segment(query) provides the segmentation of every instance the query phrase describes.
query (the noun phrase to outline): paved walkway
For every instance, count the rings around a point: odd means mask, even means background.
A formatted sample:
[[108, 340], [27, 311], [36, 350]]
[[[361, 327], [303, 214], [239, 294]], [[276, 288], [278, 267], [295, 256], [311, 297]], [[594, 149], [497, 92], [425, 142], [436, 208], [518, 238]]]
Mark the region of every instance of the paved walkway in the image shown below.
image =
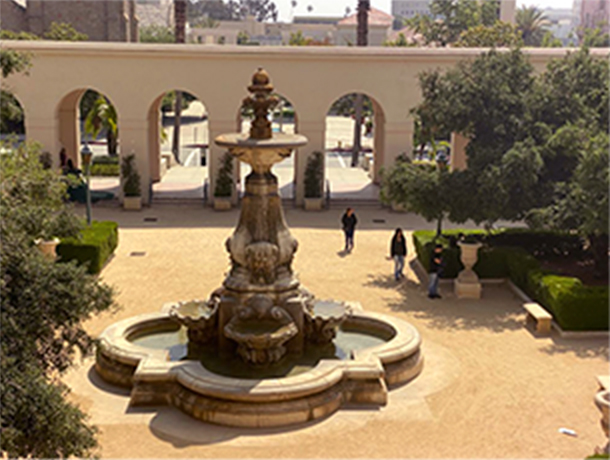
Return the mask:
[[[605, 441], [593, 399], [597, 386], [594, 376], [608, 372], [607, 340], [565, 340], [556, 336], [537, 338], [525, 324], [520, 303], [504, 285], [485, 286], [482, 301], [456, 300], [448, 286], [441, 286], [443, 300], [429, 300], [413, 271], [408, 270], [406, 282], [394, 282], [391, 262], [386, 258], [393, 229], [400, 226], [407, 230], [431, 227], [417, 217], [375, 209], [356, 209], [360, 223], [354, 253], [344, 258], [339, 252], [343, 243], [339, 226], [340, 210], [311, 213], [290, 209], [285, 214], [300, 247], [294, 265], [302, 281], [317, 297], [360, 301], [365, 309], [395, 315], [414, 324], [423, 336], [424, 372], [415, 381], [391, 392], [389, 404], [380, 410], [343, 409], [323, 421], [295, 429], [260, 431], [213, 426], [198, 422], [172, 408], [128, 408], [128, 392], [108, 386], [95, 376], [89, 359], [65, 377], [73, 389], [72, 398], [80, 404], [99, 428], [102, 457], [161, 458], [341, 458], [459, 458], [584, 458]], [[172, 206], [166, 205], [131, 214], [115, 208], [94, 208], [94, 219], [113, 219], [120, 223], [120, 244], [115, 256], [102, 273], [102, 278], [116, 288], [121, 309], [114, 314], [102, 314], [88, 321], [85, 328], [95, 336], [120, 319], [147, 312], [158, 311], [165, 302], [207, 297], [222, 281], [230, 260], [222, 245], [238, 219], [238, 212], [216, 213], [197, 206]], [[579, 437], [570, 437], [557, 432], [562, 426], [575, 430]], [[145, 252], [145, 256], [133, 257], [132, 252]], [[156, 216], [157, 222], [143, 221]]]

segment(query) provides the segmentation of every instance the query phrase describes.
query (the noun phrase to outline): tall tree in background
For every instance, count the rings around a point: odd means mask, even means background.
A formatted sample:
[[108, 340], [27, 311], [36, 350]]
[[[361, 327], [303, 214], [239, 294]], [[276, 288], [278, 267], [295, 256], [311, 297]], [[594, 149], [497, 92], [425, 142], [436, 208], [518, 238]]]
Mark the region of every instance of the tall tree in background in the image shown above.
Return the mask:
[[[351, 166], [355, 168], [358, 164], [359, 156], [361, 149], [361, 133], [363, 117], [362, 115], [363, 109], [363, 93], [357, 93], [354, 107], [355, 109], [355, 122], [353, 146]], [[368, 13], [370, 9], [370, 0], [359, 0], [357, 10], [357, 46], [368, 46]]]
[[[182, 92], [177, 89], [174, 108], [174, 127], [172, 145], [172, 152], [177, 163], [180, 163], [180, 132], [182, 103]], [[174, 0], [175, 33], [176, 43], [185, 43], [186, 10], [186, 4], [185, 0]]]
[[516, 21], [518, 30], [521, 32], [525, 46], [540, 46], [545, 33], [545, 26], [547, 19], [543, 12], [534, 6], [526, 7], [524, 6], [516, 12]]

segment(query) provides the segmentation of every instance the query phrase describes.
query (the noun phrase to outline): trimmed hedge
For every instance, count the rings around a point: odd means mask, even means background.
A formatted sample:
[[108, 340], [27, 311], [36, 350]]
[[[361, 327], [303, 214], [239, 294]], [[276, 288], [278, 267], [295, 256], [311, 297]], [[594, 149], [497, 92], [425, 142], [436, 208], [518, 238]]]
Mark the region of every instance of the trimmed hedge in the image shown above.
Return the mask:
[[118, 244], [118, 223], [110, 221], [93, 221], [91, 227], [85, 227], [77, 238], [63, 238], [57, 248], [57, 253], [61, 262], [68, 262], [72, 260], [76, 260], [78, 264], [86, 265], [89, 274], [96, 274], [100, 272], [108, 259], [112, 255]]
[[[473, 268], [480, 278], [510, 278], [515, 284], [549, 311], [563, 330], [609, 330], [609, 289], [605, 286], [586, 286], [577, 278], [554, 275], [546, 270], [542, 270], [539, 262], [530, 252], [537, 254], [545, 254], [550, 257], [557, 256], [563, 251], [564, 256], [570, 254], [576, 256], [582, 252], [582, 241], [573, 235], [561, 234], [552, 237], [549, 232], [542, 232], [540, 236], [520, 230], [511, 230], [494, 233], [487, 240], [493, 244], [497, 241], [501, 242], [500, 247], [482, 247], [479, 251], [479, 259]], [[437, 241], [443, 245], [443, 256], [445, 264], [443, 278], [455, 278], [463, 266], [459, 260], [460, 252], [459, 247], [451, 247], [448, 237], [464, 234], [484, 235], [484, 231], [453, 230], [444, 232], [442, 237], [435, 241], [435, 231], [417, 231], [413, 233], [414, 244], [421, 264], [428, 270], [431, 253]], [[510, 247], [503, 244], [516, 239], [530, 241], [526, 246], [529, 251], [521, 247]], [[558, 251], [552, 249], [550, 241], [560, 241]], [[542, 250], [538, 251], [535, 246], [535, 241], [541, 241]]]
[[112, 177], [119, 176], [120, 172], [119, 164], [105, 164], [92, 164], [90, 171], [91, 176], [97, 176]]

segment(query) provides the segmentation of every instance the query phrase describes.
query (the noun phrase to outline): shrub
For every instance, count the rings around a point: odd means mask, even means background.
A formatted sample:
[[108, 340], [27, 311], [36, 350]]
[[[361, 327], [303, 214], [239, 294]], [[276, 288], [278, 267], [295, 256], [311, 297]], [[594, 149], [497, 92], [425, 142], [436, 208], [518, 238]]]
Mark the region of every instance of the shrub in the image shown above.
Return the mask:
[[101, 164], [92, 164], [90, 171], [91, 176], [95, 176], [114, 177], [119, 176], [119, 165], [117, 164], [99, 163]]
[[94, 221], [91, 226], [83, 229], [78, 237], [75, 237], [62, 239], [56, 250], [61, 262], [67, 262], [75, 259], [79, 264], [86, 266], [89, 273], [94, 274], [99, 273], [108, 259], [112, 255], [118, 244], [118, 223], [109, 221]]
[[92, 160], [92, 165], [107, 165], [109, 164], [114, 165], [118, 165], [119, 163], [119, 156], [117, 155], [102, 155], [100, 156], [94, 156]]
[[566, 232], [552, 231], [535, 231], [525, 228], [502, 229], [504, 230], [494, 233], [490, 238], [490, 243], [494, 246], [502, 246], [519, 247], [524, 249], [529, 253], [537, 257], [543, 258], [566, 257], [575, 257], [580, 258], [584, 253], [584, 249], [583, 240], [580, 236]]
[[233, 190], [233, 158], [231, 154], [225, 153], [222, 159], [222, 164], [219, 170], [214, 192], [214, 197], [231, 197]]
[[123, 192], [126, 197], [135, 197], [140, 196], [140, 176], [135, 165], [135, 155], [133, 153], [122, 160], [121, 170], [123, 182]]
[[306, 198], [320, 198], [322, 195], [322, 188], [324, 162], [324, 158], [322, 153], [316, 150], [308, 159], [304, 175], [304, 190]]
[[559, 325], [565, 330], [608, 330], [609, 315], [608, 306], [609, 298], [608, 287], [602, 286], [584, 286], [578, 278], [549, 275], [540, 275], [540, 272], [535, 272], [533, 278], [537, 280], [531, 283], [536, 284], [539, 297], [537, 300], [552, 313]]

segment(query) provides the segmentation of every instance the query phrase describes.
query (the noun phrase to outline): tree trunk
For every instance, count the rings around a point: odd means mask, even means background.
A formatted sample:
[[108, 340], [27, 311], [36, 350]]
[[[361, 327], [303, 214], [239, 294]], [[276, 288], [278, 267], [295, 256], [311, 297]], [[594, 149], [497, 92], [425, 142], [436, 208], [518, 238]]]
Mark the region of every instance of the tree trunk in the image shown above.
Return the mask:
[[117, 136], [111, 131], [113, 130], [108, 129], [107, 132], [106, 136], [107, 140], [107, 146], [108, 154], [111, 156], [116, 156], [117, 154]]
[[[354, 136], [351, 166], [355, 168], [358, 164], [359, 156], [361, 149], [362, 111], [363, 113], [363, 95], [359, 92], [354, 103], [355, 119]], [[368, 12], [370, 9], [370, 0], [358, 0], [357, 25], [357, 46], [368, 46]]]
[[354, 104], [355, 112], [355, 120], [354, 133], [351, 166], [354, 167], [358, 166], [359, 155], [361, 150], [362, 123], [363, 95], [359, 93], [356, 96]]
[[174, 110], [174, 124], [172, 144], [172, 151], [175, 159], [178, 164], [181, 164], [180, 157], [180, 137], [181, 121], [182, 99], [182, 91], [176, 91], [175, 103]]
[[[172, 152], [178, 164], [180, 164], [180, 131], [182, 102], [182, 93], [176, 89], [176, 96], [174, 110], [174, 126], [172, 146]], [[176, 43], [185, 43], [186, 10], [186, 4], [185, 0], [174, 0], [175, 37]]]
[[609, 252], [609, 242], [607, 233], [600, 235], [588, 235], [588, 239], [590, 244], [590, 248], [594, 261], [594, 276], [597, 278], [604, 278], [608, 276], [609, 268], [609, 258], [608, 260]]
[[442, 225], [443, 217], [442, 215], [438, 218], [437, 222], [436, 237], [438, 237], [442, 236]]

